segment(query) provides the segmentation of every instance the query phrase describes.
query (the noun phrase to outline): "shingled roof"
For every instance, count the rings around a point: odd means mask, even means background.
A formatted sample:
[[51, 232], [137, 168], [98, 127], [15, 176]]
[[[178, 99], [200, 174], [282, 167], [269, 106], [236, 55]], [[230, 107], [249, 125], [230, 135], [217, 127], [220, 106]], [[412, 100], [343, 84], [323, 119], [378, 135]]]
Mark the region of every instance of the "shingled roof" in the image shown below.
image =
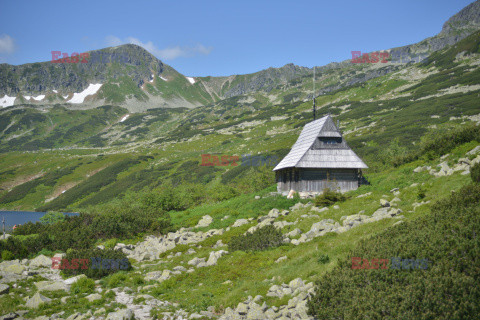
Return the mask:
[[[286, 168], [333, 168], [358, 169], [369, 168], [347, 145], [340, 132], [329, 115], [306, 124], [295, 144], [287, 155], [273, 170], [275, 171]], [[315, 148], [317, 138], [341, 138], [342, 142], [335, 146]]]

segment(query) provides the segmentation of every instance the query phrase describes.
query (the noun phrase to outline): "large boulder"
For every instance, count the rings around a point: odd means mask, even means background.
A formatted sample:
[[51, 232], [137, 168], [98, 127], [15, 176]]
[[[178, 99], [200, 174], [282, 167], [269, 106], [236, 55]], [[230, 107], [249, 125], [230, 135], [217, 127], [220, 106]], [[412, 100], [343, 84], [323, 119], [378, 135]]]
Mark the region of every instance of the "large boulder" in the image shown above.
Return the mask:
[[250, 222], [246, 219], [240, 219], [236, 220], [234, 224], [233, 223], [232, 227], [239, 227], [243, 225], [247, 224]]
[[37, 287], [38, 291], [51, 291], [62, 290], [67, 291], [68, 289], [67, 285], [62, 281], [38, 281], [40, 282], [36, 282], [35, 285]]
[[106, 320], [134, 320], [134, 313], [132, 310], [128, 309], [122, 309], [115, 312], [109, 313], [106, 318]]
[[223, 255], [228, 254], [228, 251], [222, 250], [218, 250], [220, 251], [214, 251], [210, 252], [210, 255], [208, 260], [206, 263], [207, 267], [208, 266], [216, 265], [217, 264], [217, 260]]
[[206, 215], [202, 217], [202, 218], [198, 223], [196, 227], [206, 227], [210, 225], [213, 221], [213, 218], [211, 216], [207, 215]]
[[390, 203], [385, 199], [380, 199], [380, 205], [383, 207], [390, 207]]
[[4, 284], [0, 284], [0, 295], [7, 294], [9, 291], [10, 287], [8, 285]]
[[7, 273], [12, 273], [20, 275], [21, 274], [25, 271], [25, 267], [22, 265], [18, 263], [14, 263], [6, 267], [4, 270]]
[[322, 231], [328, 232], [332, 230], [336, 225], [335, 221], [332, 219], [325, 219], [321, 221], [313, 224], [308, 234], [317, 235]]
[[82, 274], [66, 279], [65, 281], [64, 279], [64, 283], [67, 285], [70, 285], [76, 282], [82, 278], [86, 278], [86, 275]]
[[91, 294], [85, 297], [88, 301], [93, 302], [93, 301], [101, 299], [102, 297], [101, 295], [97, 293], [92, 293], [94, 294]]
[[[366, 221], [365, 220], [369, 218], [368, 216], [359, 214], [354, 214], [356, 215], [351, 215], [346, 217], [343, 221], [343, 226], [346, 227], [354, 227], [358, 225], [362, 224]], [[379, 210], [383, 210], [387, 208], [381, 208], [383, 209], [379, 209]]]
[[196, 257], [187, 262], [189, 265], [196, 266], [201, 263], [205, 263], [205, 258], [200, 258]]
[[47, 267], [47, 268], [52, 266], [52, 259], [42, 254], [31, 260], [29, 266], [32, 267]]
[[40, 305], [51, 302], [51, 299], [48, 298], [42, 295], [38, 292], [36, 294], [29, 299], [27, 301], [25, 305], [28, 308], [36, 309], [39, 308]]
[[306, 286], [301, 278], [297, 278], [291, 281], [290, 281], [288, 285], [293, 289], [291, 290], [295, 290], [297, 289]]
[[268, 214], [268, 217], [271, 218], [275, 219], [279, 217], [280, 211], [278, 209], [274, 208], [270, 210]]

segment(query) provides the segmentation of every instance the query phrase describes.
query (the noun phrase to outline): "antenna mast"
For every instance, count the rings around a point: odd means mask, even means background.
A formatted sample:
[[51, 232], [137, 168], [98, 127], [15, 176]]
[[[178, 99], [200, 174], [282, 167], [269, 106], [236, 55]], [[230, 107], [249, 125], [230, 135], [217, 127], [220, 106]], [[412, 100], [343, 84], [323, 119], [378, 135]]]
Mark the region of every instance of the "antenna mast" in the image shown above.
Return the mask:
[[316, 113], [315, 96], [315, 72], [316, 68], [314, 65], [313, 82], [313, 120], [316, 120]]

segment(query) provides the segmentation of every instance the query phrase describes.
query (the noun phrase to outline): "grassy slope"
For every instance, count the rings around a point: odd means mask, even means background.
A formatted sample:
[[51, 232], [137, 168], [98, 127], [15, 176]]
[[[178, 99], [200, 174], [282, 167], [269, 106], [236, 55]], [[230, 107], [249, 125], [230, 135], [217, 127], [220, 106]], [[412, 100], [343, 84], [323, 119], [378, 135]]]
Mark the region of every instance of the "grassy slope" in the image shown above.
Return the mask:
[[[179, 265], [188, 266], [186, 262], [195, 257], [208, 257], [213, 245], [219, 240], [227, 244], [232, 237], [246, 231], [252, 224], [233, 229], [220, 236], [214, 236], [196, 245], [179, 245], [175, 249], [165, 252], [160, 258], [165, 262], [156, 266], [149, 263], [136, 263], [140, 270], [127, 273], [122, 272], [103, 279], [101, 286], [105, 288], [114, 287], [129, 287], [135, 290], [139, 286], [154, 284], [153, 289], [144, 290], [140, 293], [147, 293], [164, 300], [177, 302], [183, 308], [191, 312], [204, 310], [213, 305], [218, 313], [228, 307], [234, 307], [249, 296], [263, 295], [268, 305], [283, 305], [292, 297], [288, 295], [280, 299], [265, 296], [269, 287], [275, 284], [287, 283], [291, 280], [299, 277], [308, 282], [319, 280], [337, 266], [338, 262], [350, 258], [351, 250], [363, 241], [397, 227], [393, 225], [398, 219], [386, 219], [377, 222], [361, 225], [342, 234], [331, 233], [307, 243], [296, 246], [289, 244], [265, 251], [249, 253], [238, 251], [220, 258], [216, 266], [196, 269], [194, 273], [183, 273], [161, 283], [154, 281], [143, 281], [139, 276], [151, 271], [170, 269]], [[355, 191], [348, 193], [348, 200], [339, 204], [340, 208], [329, 210], [319, 214], [302, 208], [279, 220], [294, 221], [299, 219], [298, 225], [285, 227], [281, 232], [286, 233], [298, 226], [305, 233], [313, 223], [325, 219], [333, 219], [340, 222], [341, 216], [355, 214], [361, 209], [365, 211], [365, 215], [371, 215], [379, 206], [379, 199], [385, 196], [390, 200], [395, 196], [388, 191], [395, 187], [399, 187], [401, 201], [398, 206], [403, 210], [404, 221], [413, 221], [428, 214], [432, 204], [437, 200], [448, 196], [452, 190], [458, 190], [469, 181], [470, 177], [457, 173], [451, 176], [437, 178], [424, 173], [413, 173], [413, 169], [420, 165], [434, 165], [442, 161], [438, 158], [431, 161], [418, 160], [395, 169], [389, 169], [369, 175], [372, 185], [362, 187]], [[268, 196], [270, 188], [256, 193], [244, 195], [219, 203], [206, 205], [184, 212], [178, 212], [172, 215], [173, 221], [177, 228], [195, 225], [203, 215], [208, 214], [214, 217], [213, 228], [227, 227], [240, 218], [254, 218], [268, 213], [271, 208], [283, 209], [292, 205], [297, 201]], [[74, 309], [83, 313], [95, 305], [81, 299], [73, 299], [65, 307], [69, 315]], [[458, 147], [449, 154], [452, 162], [479, 143], [469, 143]], [[426, 194], [423, 200], [431, 203], [413, 209], [413, 203], [418, 202], [419, 187], [410, 187], [414, 183], [424, 184]], [[55, 313], [56, 304], [51, 304], [30, 315], [35, 316]], [[323, 255], [328, 255], [330, 259], [326, 264], [319, 259]], [[274, 263], [280, 256], [287, 256], [287, 260], [280, 263]], [[192, 255], [185, 254], [189, 248], [194, 248], [197, 252]], [[371, 191], [368, 197], [357, 198], [357, 196]], [[110, 302], [112, 297], [103, 296], [103, 302]], [[302, 218], [303, 213], [319, 217]], [[48, 297], [56, 297], [56, 293], [45, 293]], [[182, 256], [170, 257], [177, 252], [182, 252]], [[110, 246], [121, 240], [108, 241]], [[7, 297], [14, 301], [20, 290], [12, 297]], [[263, 197], [258, 200], [254, 199], [255, 194]], [[221, 221], [226, 214], [231, 217]], [[8, 308], [14, 307], [18, 302]]]

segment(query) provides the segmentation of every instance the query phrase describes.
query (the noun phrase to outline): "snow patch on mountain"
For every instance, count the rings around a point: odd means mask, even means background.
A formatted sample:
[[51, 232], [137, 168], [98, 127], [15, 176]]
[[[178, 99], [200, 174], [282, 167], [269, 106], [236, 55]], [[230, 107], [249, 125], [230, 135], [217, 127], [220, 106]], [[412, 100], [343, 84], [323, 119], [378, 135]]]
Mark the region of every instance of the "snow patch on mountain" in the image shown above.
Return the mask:
[[192, 84], [194, 84], [195, 83], [195, 79], [191, 77], [186, 77], [187, 80]]
[[128, 114], [123, 117], [122, 118], [120, 121], [120, 122], [124, 122], [130, 115]]
[[92, 95], [96, 94], [102, 85], [103, 84], [89, 84], [89, 85], [86, 89], [79, 93], [74, 93], [73, 97], [69, 100], [66, 102], [73, 103], [83, 103], [85, 98], [90, 95]]
[[16, 98], [17, 97], [10, 97], [6, 95], [2, 98], [0, 98], [0, 105], [1, 107], [5, 107], [12, 106], [13, 105]]
[[164, 80], [165, 81], [169, 81], [167, 79], [161, 76], [160, 75], [160, 79]]
[[37, 101], [40, 101], [44, 99], [45, 97], [45, 95], [40, 95], [36, 97], [33, 97], [31, 98]]

